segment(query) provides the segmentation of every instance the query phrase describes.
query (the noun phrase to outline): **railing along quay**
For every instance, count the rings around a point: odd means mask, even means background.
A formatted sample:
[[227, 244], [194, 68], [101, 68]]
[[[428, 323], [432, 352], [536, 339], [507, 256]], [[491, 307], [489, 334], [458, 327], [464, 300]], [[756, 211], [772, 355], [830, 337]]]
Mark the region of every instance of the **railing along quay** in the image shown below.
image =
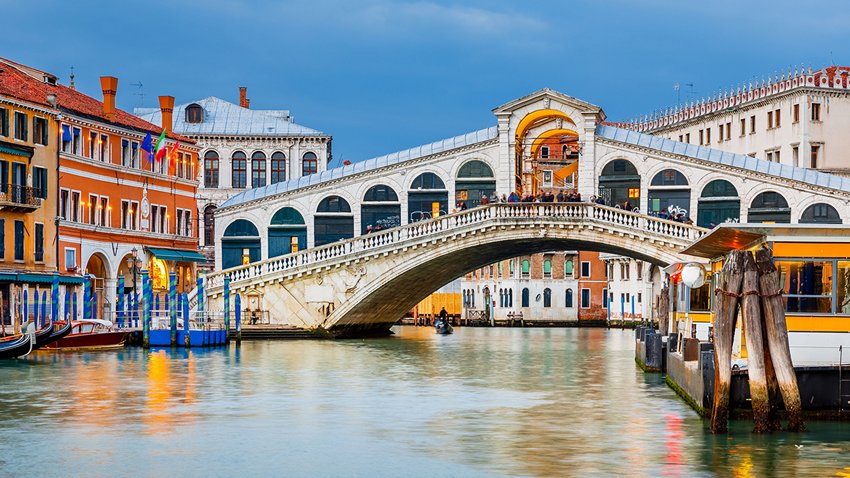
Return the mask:
[[357, 237], [221, 271], [207, 276], [207, 293], [223, 287], [225, 274], [229, 274], [232, 286], [237, 283], [304, 266], [328, 262], [366, 251], [385, 249], [389, 246], [403, 247], [405, 242], [429, 237], [439, 233], [498, 219], [567, 219], [582, 220], [624, 227], [623, 232], [649, 234], [678, 240], [685, 244], [697, 239], [708, 230], [695, 226], [593, 203], [502, 203], [479, 207], [439, 217]]

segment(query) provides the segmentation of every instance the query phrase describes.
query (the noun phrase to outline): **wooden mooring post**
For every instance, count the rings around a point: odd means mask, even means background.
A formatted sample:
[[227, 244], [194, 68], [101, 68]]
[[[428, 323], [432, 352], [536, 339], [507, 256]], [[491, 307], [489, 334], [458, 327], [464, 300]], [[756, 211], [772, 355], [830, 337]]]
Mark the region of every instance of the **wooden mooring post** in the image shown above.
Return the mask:
[[761, 305], [759, 295], [758, 271], [752, 254], [748, 251], [744, 253], [743, 276], [743, 282], [741, 304], [743, 313], [744, 331], [747, 346], [748, 374], [755, 433], [764, 433], [770, 431], [769, 416], [770, 405], [765, 364], [765, 352], [762, 323]]
[[715, 294], [714, 321], [713, 333], [714, 347], [715, 377], [712, 409], [711, 414], [711, 429], [714, 434], [727, 433], [731, 380], [731, 357], [737, 313], [738, 299], [743, 278], [743, 255], [747, 253], [743, 251], [731, 251], [727, 257], [722, 269]]
[[763, 247], [756, 252], [756, 258], [764, 319], [766, 340], [779, 389], [782, 397], [788, 418], [788, 431], [803, 431], [805, 427], [802, 417], [801, 402], [796, 376], [790, 354], [787, 326], [785, 318], [785, 307], [781, 296], [782, 288], [779, 279], [779, 275], [773, 260], [772, 251]]

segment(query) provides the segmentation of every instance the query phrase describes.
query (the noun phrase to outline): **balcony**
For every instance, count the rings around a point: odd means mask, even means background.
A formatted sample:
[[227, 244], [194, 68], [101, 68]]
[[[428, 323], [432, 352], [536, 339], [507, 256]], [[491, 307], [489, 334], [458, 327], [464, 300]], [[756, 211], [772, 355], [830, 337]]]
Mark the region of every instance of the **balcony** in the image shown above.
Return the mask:
[[40, 208], [42, 203], [41, 190], [37, 188], [13, 184], [5, 184], [0, 193], [0, 210], [15, 212], [31, 212]]

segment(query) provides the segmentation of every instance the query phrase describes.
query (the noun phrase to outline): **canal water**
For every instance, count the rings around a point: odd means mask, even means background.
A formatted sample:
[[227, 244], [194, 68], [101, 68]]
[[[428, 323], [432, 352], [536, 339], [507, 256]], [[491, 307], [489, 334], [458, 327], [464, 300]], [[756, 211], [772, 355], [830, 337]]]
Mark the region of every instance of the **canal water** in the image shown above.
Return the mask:
[[250, 342], [227, 349], [187, 351], [129, 349], [81, 353], [40, 352], [21, 361], [0, 362], [0, 476], [114, 477], [119, 476], [333, 476], [389, 477], [592, 476], [834, 476], [850, 472], [850, 425], [810, 422], [808, 433], [752, 436], [748, 422], [734, 423], [729, 436], [713, 437], [704, 424], [664, 383], [660, 375], [644, 375], [633, 364], [633, 331], [593, 329], [458, 328], [452, 336], [437, 336], [431, 328], [398, 327], [394, 337], [370, 340]]

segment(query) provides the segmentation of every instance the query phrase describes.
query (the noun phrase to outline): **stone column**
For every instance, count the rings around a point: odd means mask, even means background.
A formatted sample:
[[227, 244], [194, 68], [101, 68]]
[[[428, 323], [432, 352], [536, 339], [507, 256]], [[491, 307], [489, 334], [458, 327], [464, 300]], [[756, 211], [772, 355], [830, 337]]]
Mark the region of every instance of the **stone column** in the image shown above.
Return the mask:
[[578, 191], [581, 195], [583, 199], [588, 200], [593, 195], [597, 193], [597, 178], [595, 173], [596, 157], [595, 137], [596, 121], [595, 114], [590, 113], [582, 115], [581, 135], [580, 140], [582, 144], [578, 168]]

